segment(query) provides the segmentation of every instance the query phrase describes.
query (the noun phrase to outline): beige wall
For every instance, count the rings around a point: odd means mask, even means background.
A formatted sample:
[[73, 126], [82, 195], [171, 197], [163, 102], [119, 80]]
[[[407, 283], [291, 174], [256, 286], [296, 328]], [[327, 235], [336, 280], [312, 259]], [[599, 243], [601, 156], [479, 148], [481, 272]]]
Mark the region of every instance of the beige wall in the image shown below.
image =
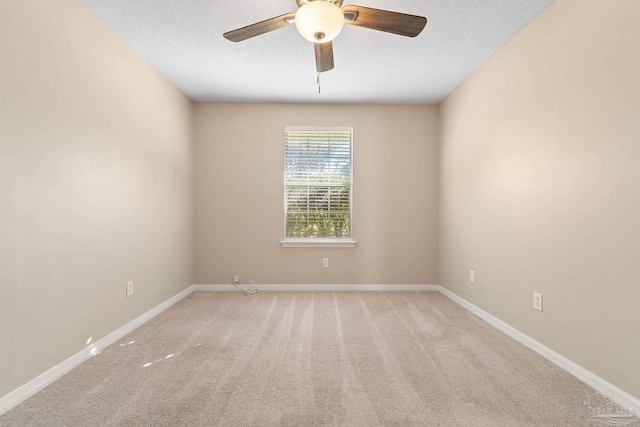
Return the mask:
[[[439, 112], [440, 165], [439, 180], [439, 278], [440, 284], [634, 396], [640, 398], [640, 334], [637, 329], [640, 324], [640, 166], [640, 3], [636, 0], [558, 0], [442, 103]], [[544, 294], [544, 313], [532, 309], [532, 292]], [[476, 270], [476, 284], [469, 283], [469, 269]]]
[[[436, 106], [362, 105], [196, 104], [196, 282], [202, 284], [229, 284], [236, 274], [260, 284], [422, 284], [437, 283], [436, 192]], [[355, 248], [282, 248], [279, 243], [284, 233], [283, 180], [284, 132], [285, 126], [352, 126], [354, 135], [353, 236], [358, 243]], [[329, 257], [330, 268], [322, 268], [322, 257]]]
[[[94, 342], [193, 284], [193, 104], [76, 0], [43, 1], [0, 1], [0, 397], [85, 348], [89, 336]], [[135, 296], [125, 299], [125, 281], [135, 280]]]

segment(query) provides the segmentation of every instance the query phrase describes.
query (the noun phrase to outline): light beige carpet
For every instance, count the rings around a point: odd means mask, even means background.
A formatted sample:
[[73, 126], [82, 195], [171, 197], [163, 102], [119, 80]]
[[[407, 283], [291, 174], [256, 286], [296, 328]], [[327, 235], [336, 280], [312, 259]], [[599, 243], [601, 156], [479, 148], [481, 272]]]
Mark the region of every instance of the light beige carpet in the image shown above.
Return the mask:
[[238, 292], [219, 293], [195, 293], [121, 340], [0, 418], [1, 426], [476, 426], [568, 426], [593, 425], [583, 404], [593, 390], [526, 348], [484, 323], [437, 292], [303, 292], [297, 293], [263, 292], [256, 296], [245, 296]]

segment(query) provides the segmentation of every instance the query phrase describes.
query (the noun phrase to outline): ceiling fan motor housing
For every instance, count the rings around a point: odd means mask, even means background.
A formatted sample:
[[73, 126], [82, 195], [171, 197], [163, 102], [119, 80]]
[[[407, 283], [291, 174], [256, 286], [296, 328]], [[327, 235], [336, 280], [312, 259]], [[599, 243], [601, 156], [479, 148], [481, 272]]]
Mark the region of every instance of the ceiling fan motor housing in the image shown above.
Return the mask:
[[298, 7], [302, 7], [301, 6], [312, 1], [326, 1], [335, 4], [339, 7], [341, 7], [343, 2], [343, 0], [296, 0]]

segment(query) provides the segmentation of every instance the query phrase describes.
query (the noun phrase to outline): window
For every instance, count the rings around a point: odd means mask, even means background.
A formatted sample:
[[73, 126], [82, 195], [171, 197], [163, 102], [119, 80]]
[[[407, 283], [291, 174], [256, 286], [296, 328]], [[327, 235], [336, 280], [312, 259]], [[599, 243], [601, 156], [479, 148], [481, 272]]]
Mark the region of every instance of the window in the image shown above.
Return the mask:
[[284, 183], [285, 223], [285, 239], [281, 242], [283, 246], [340, 246], [353, 247], [356, 243], [351, 239], [352, 175], [352, 128], [295, 128], [287, 127], [285, 131], [285, 160]]

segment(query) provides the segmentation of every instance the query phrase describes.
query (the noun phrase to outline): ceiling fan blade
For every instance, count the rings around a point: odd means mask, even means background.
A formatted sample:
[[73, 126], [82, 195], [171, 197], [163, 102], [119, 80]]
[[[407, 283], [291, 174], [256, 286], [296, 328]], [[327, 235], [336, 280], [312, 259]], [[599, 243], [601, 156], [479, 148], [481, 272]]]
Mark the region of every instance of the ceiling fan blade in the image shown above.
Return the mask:
[[328, 71], [334, 68], [334, 61], [332, 43], [331, 41], [324, 43], [316, 43], [314, 44], [316, 60], [316, 64], [317, 72], [320, 73]]
[[345, 24], [353, 25], [395, 34], [410, 37], [415, 37], [420, 34], [428, 20], [424, 17], [395, 12], [352, 5], [348, 5], [342, 9], [345, 14], [351, 14], [356, 13], [355, 20], [345, 20]]
[[295, 21], [295, 13], [289, 13], [284, 15], [283, 15], [266, 20], [225, 33], [222, 35], [227, 39], [234, 42], [238, 42], [263, 34], [289, 25]]

